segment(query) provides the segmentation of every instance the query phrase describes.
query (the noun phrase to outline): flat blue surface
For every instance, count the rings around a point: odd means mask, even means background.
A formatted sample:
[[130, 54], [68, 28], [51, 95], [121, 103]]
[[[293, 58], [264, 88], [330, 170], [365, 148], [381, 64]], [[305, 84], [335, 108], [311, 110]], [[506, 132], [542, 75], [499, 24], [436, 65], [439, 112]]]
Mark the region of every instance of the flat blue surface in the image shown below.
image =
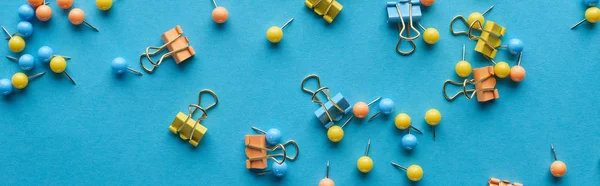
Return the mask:
[[[325, 162], [331, 161], [330, 177], [339, 185], [485, 185], [490, 177], [520, 182], [526, 185], [596, 185], [600, 177], [600, 138], [598, 84], [600, 26], [585, 23], [574, 30], [568, 29], [582, 19], [586, 8], [581, 1], [490, 1], [470, 0], [436, 1], [434, 5], [423, 10], [422, 25], [440, 30], [440, 42], [429, 47], [419, 38], [417, 52], [409, 56], [400, 56], [393, 50], [398, 38], [396, 26], [386, 23], [385, 1], [339, 1], [345, 7], [332, 24], [328, 24], [300, 1], [217, 1], [229, 10], [231, 16], [225, 25], [216, 25], [209, 16], [213, 8], [212, 1], [142, 1], [116, 0], [110, 12], [100, 12], [93, 1], [76, 1], [74, 5], [86, 11], [86, 20], [101, 30], [98, 34], [84, 25], [74, 26], [67, 21], [68, 11], [61, 10], [52, 0], [53, 18], [48, 22], [33, 21], [35, 32], [27, 41], [26, 53], [36, 54], [38, 47], [49, 45], [59, 54], [71, 56], [67, 71], [78, 84], [73, 86], [64, 75], [52, 73], [38, 62], [34, 72], [49, 71], [45, 76], [30, 83], [29, 87], [0, 100], [0, 137], [0, 179], [5, 184], [64, 184], [73, 185], [94, 184], [259, 185], [316, 185], [325, 175]], [[461, 46], [467, 43], [467, 59], [475, 68], [490, 64], [472, 49], [476, 43], [465, 36], [452, 36], [447, 29], [453, 16], [487, 9], [491, 4], [496, 6], [486, 17], [508, 28], [504, 41], [517, 36], [525, 43], [523, 64], [528, 76], [519, 84], [503, 78], [497, 84], [501, 98], [488, 104], [462, 98], [447, 102], [440, 93], [445, 79], [459, 80], [454, 71], [454, 64], [461, 59]], [[369, 101], [378, 96], [393, 98], [397, 109], [391, 118], [378, 117], [374, 122], [355, 120], [344, 128], [346, 137], [336, 145], [327, 140], [326, 131], [312, 113], [318, 108], [300, 88], [301, 79], [312, 73], [320, 74], [322, 85], [331, 87], [332, 94], [340, 92], [352, 102]], [[283, 140], [295, 139], [301, 148], [299, 160], [290, 163], [286, 177], [279, 179], [271, 175], [257, 176], [246, 170], [243, 137], [247, 134], [255, 134], [251, 126], [267, 129], [275, 127], [282, 131]], [[114, 76], [110, 66], [111, 59], [123, 56], [133, 69], [140, 69], [137, 59], [147, 46], [159, 46], [162, 42], [160, 34], [180, 24], [197, 53], [195, 57], [179, 65], [169, 58], [153, 74]], [[209, 111], [209, 117], [203, 123], [209, 130], [197, 149], [167, 130], [176, 113], [187, 110], [188, 104], [197, 102], [197, 93], [202, 89], [213, 89], [221, 99], [219, 105]], [[405, 132], [395, 129], [392, 118], [401, 111], [410, 114], [415, 126], [425, 131], [424, 135], [415, 134], [420, 143], [411, 153], [401, 148], [401, 139]], [[14, 32], [19, 19], [17, 9], [24, 1], [0, 1], [2, 24]], [[272, 25], [281, 25], [292, 17], [297, 18], [284, 30], [285, 35], [281, 43], [272, 46], [265, 38], [265, 31]], [[413, 183], [406, 178], [405, 172], [390, 165], [391, 160], [403, 165], [419, 164], [425, 171], [422, 181]], [[438, 108], [444, 116], [437, 128], [437, 141], [433, 141], [432, 132], [423, 120], [424, 113], [431, 108]], [[567, 164], [568, 170], [564, 177], [555, 180], [548, 171], [553, 160], [549, 144], [554, 144], [558, 158]], [[374, 169], [368, 174], [361, 174], [356, 167], [356, 160], [363, 155], [369, 138], [373, 141], [369, 155], [374, 161]], [[0, 75], [8, 78], [20, 70], [16, 64], [7, 60], [0, 60]], [[496, 59], [516, 65], [516, 58], [502, 49]], [[13, 55], [5, 43], [0, 48], [2, 55]]]

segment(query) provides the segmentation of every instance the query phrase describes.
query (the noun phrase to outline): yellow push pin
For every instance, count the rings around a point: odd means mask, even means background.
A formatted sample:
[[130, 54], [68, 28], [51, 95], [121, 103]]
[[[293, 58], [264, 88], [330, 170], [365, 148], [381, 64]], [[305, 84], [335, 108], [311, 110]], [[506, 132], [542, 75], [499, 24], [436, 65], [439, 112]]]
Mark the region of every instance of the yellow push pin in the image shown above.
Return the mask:
[[425, 119], [428, 125], [429, 124], [433, 129], [433, 136], [435, 142], [436, 136], [435, 126], [438, 125], [441, 120], [442, 117], [440, 112], [436, 109], [431, 109], [427, 111], [425, 115]]
[[418, 22], [419, 27], [424, 31], [423, 34], [423, 39], [426, 43], [431, 45], [437, 43], [439, 39], [440, 36], [438, 30], [434, 28], [426, 28], [419, 23]]
[[490, 11], [495, 6], [491, 6], [491, 7], [487, 9], [487, 10], [482, 13], [476, 12], [471, 13], [468, 18], [467, 21], [468, 25], [470, 25], [477, 20], [481, 23], [481, 24], [477, 25], [473, 25], [473, 28], [477, 29], [481, 29], [481, 25], [485, 23], [484, 20], [484, 15]]
[[98, 8], [99, 9], [105, 11], [109, 10], [112, 6], [113, 2], [112, 0], [96, 0], [96, 4]]
[[576, 24], [572, 27], [571, 26], [571, 30], [580, 25], [584, 22], [586, 21], [590, 23], [595, 23], [599, 21], [600, 21], [600, 9], [596, 7], [589, 7], [585, 12], [585, 19], [582, 20]]
[[9, 41], [8, 43], [9, 49], [13, 52], [17, 53], [21, 52], [25, 48], [26, 44], [24, 40], [21, 36], [15, 35], [11, 35], [8, 31], [3, 25], [2, 28], [4, 31], [8, 36]]
[[423, 174], [423, 172], [422, 168], [418, 165], [412, 165], [407, 168], [404, 167], [399, 165], [399, 164], [392, 162], [391, 163], [392, 165], [402, 169], [406, 171], [406, 176], [412, 181], [418, 181], [422, 178]]
[[18, 89], [22, 89], [26, 87], [27, 86], [30, 79], [34, 79], [39, 77], [45, 74], [47, 72], [42, 72], [31, 76], [27, 76], [26, 74], [19, 72], [17, 73], [15, 73], [12, 77], [12, 83], [14, 87]]
[[335, 184], [333, 180], [329, 179], [329, 167], [330, 163], [328, 160], [326, 167], [326, 178], [324, 178], [319, 182], [318, 186], [335, 186]]
[[472, 70], [472, 68], [469, 62], [465, 60], [466, 48], [465, 44], [464, 46], [463, 44], [462, 55], [462, 60], [457, 63], [455, 67], [455, 70], [458, 76], [465, 78], [465, 77], [469, 76]]
[[290, 23], [295, 19], [293, 18], [292, 18], [284, 24], [281, 28], [276, 26], [273, 26], [268, 29], [266, 33], [266, 36], [268, 40], [272, 43], [278, 43], [283, 37], [283, 32], [282, 30]]
[[65, 72], [67, 66], [65, 58], [61, 56], [56, 56], [52, 58], [50, 62], [50, 66], [51, 70], [55, 73], [61, 73], [65, 74], [68, 78], [74, 85], [76, 84], [73, 79], [69, 76], [67, 72]]
[[484, 55], [484, 57], [488, 59], [490, 62], [494, 64], [494, 73], [496, 77], [500, 78], [504, 78], [510, 75], [510, 67], [507, 62], [501, 61], [497, 63], [492, 59]]
[[368, 155], [369, 150], [370, 146], [370, 139], [369, 139], [365, 154], [365, 156], [360, 157], [357, 162], [357, 167], [359, 171], [363, 173], [367, 173], [371, 171], [373, 167], [373, 161]]

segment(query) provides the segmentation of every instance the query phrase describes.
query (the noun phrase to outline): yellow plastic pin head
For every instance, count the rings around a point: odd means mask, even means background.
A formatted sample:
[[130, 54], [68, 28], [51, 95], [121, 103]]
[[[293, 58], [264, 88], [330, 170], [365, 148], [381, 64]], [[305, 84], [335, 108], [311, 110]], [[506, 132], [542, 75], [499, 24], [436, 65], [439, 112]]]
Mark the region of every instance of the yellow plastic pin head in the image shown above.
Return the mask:
[[8, 43], [9, 49], [13, 52], [17, 53], [21, 52], [25, 48], [26, 44], [23, 38], [19, 36], [12, 36]]
[[440, 112], [436, 109], [431, 109], [427, 111], [425, 115], [425, 119], [428, 125], [434, 126], [438, 125], [441, 120], [442, 117]]
[[338, 142], [342, 140], [344, 136], [344, 132], [342, 128], [338, 126], [333, 126], [328, 129], [327, 135], [330, 140], [330, 141], [334, 142]]
[[96, 4], [99, 9], [105, 11], [109, 10], [112, 6], [113, 3], [112, 0], [96, 0]]
[[509, 76], [510, 72], [510, 65], [509, 67], [508, 63], [501, 61], [503, 62], [498, 62], [494, 67], [494, 71], [495, 75], [499, 78], [504, 78], [508, 76]]
[[585, 18], [588, 22], [592, 23], [596, 23], [596, 22], [600, 21], [600, 9], [596, 7], [589, 7], [585, 12]]
[[396, 127], [401, 130], [407, 129], [411, 124], [411, 120], [410, 116], [404, 113], [399, 113], [395, 118], [394, 122]]
[[56, 56], [52, 58], [50, 62], [50, 67], [53, 72], [57, 73], [61, 73], [65, 71], [66, 67], [67, 66], [66, 61], [63, 57], [57, 56]]
[[440, 36], [438, 31], [434, 28], [426, 28], [423, 34], [423, 38], [426, 43], [430, 44], [434, 44], [438, 42]]
[[19, 73], [15, 73], [12, 77], [12, 83], [14, 87], [18, 89], [22, 89], [26, 87], [28, 84], [28, 77], [24, 73], [18, 72]]
[[[484, 18], [483, 14], [482, 14], [478, 12], [472, 12], [474, 13], [470, 14], [467, 20], [467, 23], [470, 25], [477, 20], [480, 22], [478, 23], [484, 24]], [[473, 28], [477, 29], [481, 29], [481, 26], [479, 24], [475, 24], [474, 23]]]
[[272, 43], [279, 43], [283, 36], [283, 32], [281, 28], [276, 26], [272, 26], [267, 30], [266, 35], [267, 39]]
[[422, 168], [418, 165], [412, 165], [407, 168], [406, 173], [407, 177], [412, 181], [418, 181], [422, 178], [423, 174], [423, 172]]
[[472, 70], [472, 68], [469, 62], [465, 61], [460, 61], [456, 64], [455, 69], [455, 70], [458, 76], [463, 77], [463, 78], [469, 76]]
[[363, 156], [359, 158], [357, 162], [357, 167], [359, 171], [363, 173], [367, 173], [371, 171], [373, 167], [373, 162], [371, 158], [367, 156]]

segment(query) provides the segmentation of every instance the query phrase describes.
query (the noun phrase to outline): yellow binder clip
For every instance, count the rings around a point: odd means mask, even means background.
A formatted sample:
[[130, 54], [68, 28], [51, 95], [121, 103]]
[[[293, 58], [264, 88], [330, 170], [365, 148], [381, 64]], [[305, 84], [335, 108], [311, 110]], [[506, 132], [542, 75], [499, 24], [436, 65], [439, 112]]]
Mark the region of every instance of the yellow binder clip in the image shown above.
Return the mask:
[[[144, 70], [150, 73], [154, 72], [157, 67], [162, 63], [164, 59], [172, 56], [176, 62], [178, 64], [195, 55], [195, 51], [189, 44], [187, 37], [183, 36], [183, 32], [180, 26], [178, 24], [176, 27], [166, 32], [162, 36], [163, 41], [165, 44], [159, 47], [150, 46], [146, 48], [145, 52], [140, 57], [140, 64]], [[153, 61], [150, 57], [156, 55], [165, 49], [167, 47], [169, 52], [161, 56], [158, 61]], [[148, 68], [144, 66], [143, 59], [145, 56], [150, 63], [151, 63], [152, 67]], [[150, 50], [155, 50], [151, 53]]]
[[[188, 107], [189, 116], [181, 112], [178, 113], [172, 123], [169, 127], [169, 130], [175, 134], [179, 134], [180, 138], [187, 141], [195, 147], [196, 147], [207, 131], [207, 128], [203, 126], [200, 122], [205, 119], [208, 118], [207, 111], [208, 110], [214, 107], [218, 104], [218, 97], [212, 90], [204, 89], [199, 92], [198, 100], [198, 104], [190, 104]], [[216, 101], [205, 109], [201, 105], [201, 98], [203, 93], [207, 93], [213, 96]], [[202, 112], [201, 117], [195, 121], [192, 117], [193, 117], [194, 113], [199, 110]]]
[[304, 4], [309, 8], [314, 10], [314, 12], [320, 16], [323, 16], [323, 19], [330, 23], [334, 20], [336, 16], [340, 13], [343, 7], [340, 3], [337, 2], [337, 0], [306, 0]]
[[[506, 29], [492, 21], [487, 21], [485, 25], [482, 26], [478, 19], [470, 25], [468, 32], [468, 36], [473, 40], [478, 40], [475, 50], [480, 53], [487, 57], [491, 58], [495, 58], [497, 52], [497, 48], [501, 48], [501, 37], [505, 35]], [[471, 34], [473, 29], [476, 24], [483, 28], [482, 32], [479, 36], [475, 36]]]

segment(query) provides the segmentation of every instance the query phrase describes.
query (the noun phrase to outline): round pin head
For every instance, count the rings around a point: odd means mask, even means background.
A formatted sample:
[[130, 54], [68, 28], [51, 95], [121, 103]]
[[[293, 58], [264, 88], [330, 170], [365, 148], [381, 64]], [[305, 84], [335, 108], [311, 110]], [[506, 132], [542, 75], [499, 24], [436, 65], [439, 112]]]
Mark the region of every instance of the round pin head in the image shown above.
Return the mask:
[[367, 103], [363, 102], [357, 102], [353, 107], [352, 111], [353, 111], [355, 117], [358, 118], [365, 118], [369, 113], [369, 107]]
[[359, 158], [357, 162], [357, 167], [359, 171], [363, 173], [367, 173], [371, 171], [373, 167], [373, 162], [371, 158], [367, 156], [363, 156]]
[[436, 0], [420, 0], [420, 3], [425, 6], [430, 6], [435, 3], [433, 2]]
[[12, 52], [18, 53], [21, 52], [25, 48], [26, 44], [22, 37], [18, 36], [14, 36], [9, 40], [8, 44], [9, 48]]
[[6, 78], [2, 78], [4, 79], [0, 79], [0, 92], [4, 95], [8, 95], [13, 92], [13, 87], [10, 80]]
[[112, 6], [113, 2], [112, 0], [96, 0], [96, 4], [99, 9], [105, 11], [109, 10]]
[[127, 67], [127, 63], [125, 59], [121, 57], [116, 57], [118, 58], [114, 58], [111, 63], [112, 70], [117, 74], [122, 74], [126, 72], [128, 65]]
[[267, 39], [272, 43], [279, 43], [283, 36], [283, 32], [281, 28], [276, 26], [272, 26], [267, 30], [266, 35]]
[[40, 60], [42, 62], [49, 63], [52, 58], [54, 54], [52, 48], [51, 48], [47, 46], [43, 46], [38, 49], [38, 60]]
[[64, 72], [67, 66], [66, 61], [63, 57], [57, 56], [55, 58], [54, 56], [50, 62], [50, 67], [52, 71], [56, 73], [60, 73]]
[[402, 141], [402, 146], [407, 150], [412, 150], [415, 146], [416, 148], [417, 143], [418, 143], [417, 139], [414, 135], [410, 134], [407, 134], [403, 136]]
[[342, 140], [344, 136], [344, 132], [342, 128], [336, 125], [334, 125], [328, 129], [327, 135], [330, 141], [334, 142], [338, 142]]
[[30, 5], [26, 4], [22, 5], [18, 8], [18, 14], [21, 20], [26, 21], [30, 21], [33, 17], [35, 13], [35, 11]]
[[442, 117], [440, 112], [436, 109], [431, 109], [427, 111], [425, 115], [425, 119], [428, 125], [434, 126], [438, 125], [441, 120]]
[[63, 9], [67, 9], [71, 8], [73, 4], [73, 0], [58, 0], [56, 1], [59, 7]]
[[407, 129], [411, 124], [411, 120], [410, 116], [404, 113], [399, 113], [395, 118], [394, 122], [396, 127], [401, 130]]
[[407, 177], [412, 181], [418, 181], [422, 178], [423, 174], [423, 172], [422, 168], [418, 165], [412, 165], [407, 168], [406, 173]]
[[69, 21], [74, 25], [79, 25], [83, 22], [85, 18], [85, 14], [82, 10], [78, 8], [74, 8], [69, 12], [68, 17]]
[[426, 43], [430, 44], [434, 44], [438, 42], [440, 36], [438, 31], [434, 28], [426, 28], [423, 34], [423, 38]]
[[278, 129], [272, 128], [268, 130], [266, 134], [266, 141], [270, 146], [274, 146], [280, 143], [281, 139], [281, 133]]
[[504, 78], [508, 76], [509, 76], [510, 72], [510, 65], [509, 67], [508, 63], [501, 61], [503, 62], [499, 62], [494, 65], [494, 72], [496, 76], [496, 77], [500, 78]]
[[318, 186], [335, 186], [335, 183], [333, 182], [334, 181], [328, 178], [324, 178], [319, 182]]
[[18, 63], [22, 70], [29, 70], [33, 69], [35, 65], [34, 58], [32, 55], [28, 54], [24, 54], [19, 58]]
[[284, 162], [281, 164], [279, 164], [275, 162], [274, 161], [271, 167], [273, 174], [278, 177], [282, 177], [285, 176], [288, 167], [286, 163]]
[[563, 177], [567, 170], [566, 164], [564, 162], [557, 160], [553, 162], [550, 167], [550, 171], [554, 177]]
[[36, 17], [41, 21], [48, 21], [52, 16], [52, 10], [49, 6], [45, 5], [40, 5], [36, 10]]
[[381, 113], [387, 115], [391, 114], [394, 110], [395, 105], [394, 101], [388, 98], [383, 98], [379, 103], [379, 109]]
[[596, 6], [598, 4], [599, 0], [583, 0], [584, 4], [588, 6]]
[[222, 7], [216, 7], [212, 12], [212, 16], [213, 20], [217, 23], [223, 23], [227, 21], [228, 17], [228, 12], [226, 8]]
[[510, 77], [513, 81], [518, 82], [522, 81], [526, 75], [526, 71], [525, 70], [522, 66], [518, 65], [517, 66], [513, 66], [510, 71]]
[[596, 22], [600, 21], [600, 9], [596, 7], [589, 7], [585, 12], [585, 18], [588, 22], [592, 23], [596, 23]]
[[509, 52], [514, 55], [518, 54], [522, 52], [524, 48], [524, 46], [523, 42], [519, 39], [514, 38], [514, 39], [509, 40], [508, 47]]
[[483, 14], [482, 14], [478, 12], [472, 12], [474, 13], [470, 14], [467, 20], [467, 23], [470, 25], [476, 21], [477, 20], [478, 20], [480, 24], [475, 24], [474, 23], [473, 28], [477, 29], [481, 29], [480, 23], [482, 26], [484, 23], [484, 18]]
[[27, 1], [29, 4], [30, 5], [35, 8], [41, 6], [44, 2], [44, 0], [27, 0]]
[[33, 31], [33, 27], [31, 23], [27, 21], [20, 21], [17, 26], [17, 32], [23, 35], [23, 37], [28, 37], [32, 35]]
[[464, 78], [465, 77], [469, 76], [472, 70], [472, 68], [469, 62], [465, 61], [460, 61], [456, 64], [455, 69], [455, 71], [457, 75]]
[[12, 84], [15, 88], [20, 89], [21, 89], [25, 88], [28, 84], [28, 77], [24, 73], [18, 72], [19, 73], [15, 73], [12, 77]]

